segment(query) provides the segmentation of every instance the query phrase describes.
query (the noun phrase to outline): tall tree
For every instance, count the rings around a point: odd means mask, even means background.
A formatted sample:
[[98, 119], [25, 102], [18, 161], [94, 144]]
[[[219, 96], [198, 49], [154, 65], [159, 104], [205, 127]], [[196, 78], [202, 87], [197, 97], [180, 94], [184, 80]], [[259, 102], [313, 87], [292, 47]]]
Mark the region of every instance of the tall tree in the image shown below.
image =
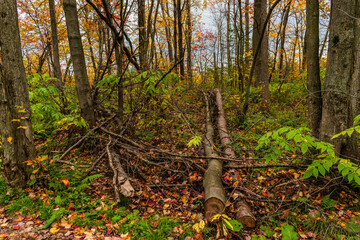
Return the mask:
[[182, 2], [181, 0], [177, 0], [177, 5], [176, 3], [177, 11], [176, 10], [177, 14], [178, 34], [178, 47], [179, 61], [181, 60], [180, 65], [179, 63], [180, 71], [180, 77], [183, 78], [185, 74], [184, 65], [184, 60], [183, 62], [184, 56], [183, 37], [183, 32], [182, 9]]
[[307, 46], [306, 50], [307, 60], [307, 77], [308, 99], [308, 104], [309, 122], [310, 128], [314, 137], [319, 138], [321, 116], [322, 100], [321, 87], [319, 65], [319, 0], [306, 0], [306, 39], [305, 39]]
[[75, 79], [75, 86], [80, 107], [82, 116], [87, 122], [90, 126], [94, 126], [96, 123], [93, 103], [90, 85], [88, 79], [85, 60], [84, 52], [81, 39], [78, 17], [77, 13], [76, 0], [63, 0], [63, 7], [65, 14], [67, 30], [71, 56], [73, 64], [74, 73]]
[[[269, 110], [268, 102], [269, 100], [269, 80], [268, 57], [268, 37], [266, 31], [260, 45], [258, 58], [254, 58], [255, 63], [254, 68], [255, 84], [262, 83], [262, 104], [261, 106], [262, 110], [267, 111]], [[253, 53], [255, 54], [256, 49], [255, 49], [260, 41], [261, 34], [266, 22], [267, 12], [267, 1], [259, 0], [254, 0], [254, 14], [253, 37]]]
[[189, 79], [190, 83], [191, 85], [192, 83], [192, 50], [191, 52], [192, 44], [191, 45], [192, 37], [192, 29], [191, 10], [191, 0], [186, 0], [186, 23], [187, 27], [186, 36], [186, 41], [187, 59], [187, 78]]
[[147, 69], [148, 65], [147, 60], [147, 40], [148, 42], [147, 36], [146, 25], [145, 4], [145, 0], [138, 0], [138, 19], [139, 39], [139, 57], [140, 67], [142, 71], [148, 70]]
[[55, 4], [54, 0], [49, 0], [50, 22], [51, 20], [51, 32], [53, 60], [54, 74], [55, 78], [57, 78], [60, 82], [62, 78], [60, 63], [60, 57], [59, 50], [58, 37], [57, 24], [55, 8]]
[[332, 139], [334, 135], [352, 126], [354, 117], [358, 114], [359, 94], [360, 48], [360, 34], [360, 27], [359, 23], [360, 11], [359, 1], [347, 0], [332, 0], [331, 5], [330, 32], [329, 40], [328, 55], [326, 74], [324, 82], [324, 90], [322, 106], [322, 115], [320, 129], [320, 139], [329, 142], [333, 143], [338, 154], [347, 156], [352, 155], [356, 155], [358, 151], [355, 137], [348, 137]]
[[249, 0], [245, 0], [245, 53], [245, 68], [246, 70], [249, 65], [250, 59], [249, 60], [250, 44], [250, 31], [249, 14]]
[[20, 37], [17, 12], [17, 5], [16, 0], [0, 0], [0, 94], [0, 134], [2, 138], [3, 149], [2, 166], [3, 174], [7, 184], [11, 187], [24, 187], [28, 179], [28, 175], [24, 161], [34, 159], [35, 155], [35, 149], [32, 136], [31, 113], [26, 75], [22, 59]]

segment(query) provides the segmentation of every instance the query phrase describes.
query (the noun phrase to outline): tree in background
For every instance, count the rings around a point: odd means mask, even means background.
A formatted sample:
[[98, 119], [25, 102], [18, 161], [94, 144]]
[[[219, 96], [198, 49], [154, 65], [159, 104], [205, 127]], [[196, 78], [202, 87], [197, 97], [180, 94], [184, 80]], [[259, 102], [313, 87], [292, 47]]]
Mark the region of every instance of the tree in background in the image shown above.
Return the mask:
[[0, 94], [0, 132], [2, 139], [3, 149], [2, 166], [3, 174], [7, 184], [11, 187], [25, 187], [28, 179], [28, 174], [26, 170], [26, 166], [24, 162], [35, 158], [35, 150], [32, 133], [31, 114], [27, 82], [24, 65], [22, 59], [16, 0], [0, 0]]
[[95, 118], [93, 102], [91, 94], [91, 90], [88, 78], [83, 47], [82, 44], [79, 26], [76, 4], [76, 0], [63, 0], [63, 8], [65, 13], [69, 44], [70, 46], [70, 52], [73, 64], [75, 80], [75, 86], [80, 107], [82, 116], [87, 122], [91, 126], [95, 126], [96, 123]]

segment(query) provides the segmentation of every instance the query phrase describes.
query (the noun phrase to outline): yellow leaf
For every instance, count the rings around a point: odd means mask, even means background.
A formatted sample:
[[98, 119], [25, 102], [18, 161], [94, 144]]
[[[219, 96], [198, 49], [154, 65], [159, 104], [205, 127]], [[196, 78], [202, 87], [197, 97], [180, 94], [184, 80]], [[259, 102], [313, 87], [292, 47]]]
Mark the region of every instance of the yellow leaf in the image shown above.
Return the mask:
[[188, 201], [188, 200], [186, 196], [184, 194], [181, 198], [182, 201], [185, 205]]
[[25, 113], [27, 111], [24, 109], [19, 109], [18, 112], [21, 113]]
[[18, 129], [21, 129], [19, 128], [23, 129], [27, 129], [29, 127], [25, 126], [19, 126]]
[[7, 141], [11, 144], [12, 144], [12, 140], [13, 138], [11, 136], [7, 138]]
[[32, 173], [33, 174], [37, 173], [39, 170], [40, 169], [35, 169], [37, 170], [33, 170]]
[[224, 222], [232, 229], [230, 230], [234, 230], [234, 229], [231, 223], [226, 219], [224, 219]]
[[22, 120], [18, 119], [13, 119], [10, 121], [15, 122], [20, 122]]
[[201, 230], [199, 226], [199, 223], [195, 223], [197, 224], [194, 224], [192, 228], [198, 233], [200, 233]]
[[60, 229], [58, 228], [51, 228], [50, 231], [50, 233], [54, 234], [58, 232]]

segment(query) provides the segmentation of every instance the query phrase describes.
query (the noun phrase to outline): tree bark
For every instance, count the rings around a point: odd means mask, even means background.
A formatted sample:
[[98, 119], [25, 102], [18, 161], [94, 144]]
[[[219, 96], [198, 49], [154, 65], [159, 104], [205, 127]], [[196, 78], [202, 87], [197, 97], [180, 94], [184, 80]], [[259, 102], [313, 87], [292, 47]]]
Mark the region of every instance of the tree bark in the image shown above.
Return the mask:
[[320, 127], [320, 139], [327, 142], [334, 144], [336, 152], [341, 156], [356, 156], [358, 152], [356, 142], [356, 138], [351, 138], [347, 137], [332, 139], [334, 135], [352, 126], [354, 117], [358, 114], [359, 72], [359, 57], [360, 53], [359, 48], [359, 5], [358, 1], [346, 0], [347, 1], [333, 0], [331, 7], [330, 32], [329, 40], [328, 59], [324, 87], [322, 117]]
[[186, 23], [187, 27], [186, 36], [186, 40], [187, 58], [187, 77], [189, 81], [189, 82], [192, 86], [192, 44], [191, 45], [192, 37], [192, 30], [191, 11], [191, 0], [186, 0], [186, 6], [187, 14]]
[[[223, 212], [225, 208], [226, 200], [224, 187], [223, 187], [221, 178], [222, 176], [222, 160], [212, 159], [208, 161], [208, 167], [205, 173], [203, 182], [205, 194], [205, 216], [208, 221], [211, 222], [214, 216]], [[213, 151], [214, 141], [213, 143], [214, 129], [212, 123], [212, 112], [210, 106], [209, 99], [204, 92], [205, 97], [206, 107], [206, 134], [203, 140], [204, 147], [206, 156], [211, 157], [218, 157], [217, 153]]]
[[17, 5], [16, 0], [0, 0], [0, 94], [0, 132], [3, 150], [2, 165], [3, 175], [7, 185], [10, 187], [25, 187], [29, 176], [26, 170], [26, 166], [24, 162], [35, 158], [35, 150], [32, 133], [31, 112], [26, 75], [22, 59], [21, 46], [17, 12]]
[[253, 39], [253, 53], [255, 54], [256, 49], [255, 49], [260, 41], [260, 37], [263, 29], [265, 29], [264, 37], [262, 39], [259, 51], [259, 57], [256, 59], [254, 55], [255, 67], [254, 71], [255, 81], [255, 86], [260, 83], [262, 84], [262, 99], [261, 110], [268, 112], [269, 110], [269, 104], [268, 106], [269, 98], [269, 80], [268, 57], [268, 44], [267, 27], [264, 28], [267, 14], [267, 1], [259, 0], [255, 0], [254, 5], [254, 16]]
[[54, 0], [49, 0], [49, 6], [51, 25], [51, 35], [52, 43], [53, 57], [54, 75], [60, 82], [61, 84], [62, 78], [60, 62], [60, 58], [58, 41], [57, 26], [56, 14], [55, 9], [55, 5]]
[[[235, 152], [231, 145], [232, 140], [228, 133], [224, 108], [223, 105], [221, 93], [218, 89], [214, 89], [216, 99], [216, 103], [218, 111], [218, 120], [217, 118], [219, 136], [220, 136], [221, 143], [224, 147], [224, 152], [226, 156], [224, 157], [232, 158], [236, 158]], [[243, 201], [239, 201], [236, 205], [236, 216], [238, 221], [242, 223], [243, 226], [250, 228], [254, 228], [256, 224], [256, 219], [252, 213], [250, 207]]]
[[320, 77], [319, 60], [319, 0], [306, 0], [306, 39], [305, 39], [307, 46], [306, 50], [307, 60], [307, 77], [308, 99], [308, 105], [309, 125], [311, 130], [314, 137], [319, 138], [320, 127], [321, 117], [322, 100], [321, 87]]
[[107, 155], [108, 153], [109, 164], [114, 173], [113, 178], [113, 183], [115, 194], [117, 204], [121, 202], [120, 194], [126, 197], [131, 197], [134, 195], [135, 191], [131, 184], [129, 180], [129, 178], [123, 168], [120, 161], [120, 157], [115, 151], [110, 149], [111, 139], [110, 141], [106, 147]]
[[285, 73], [283, 67], [284, 58], [285, 48], [285, 44], [286, 32], [289, 15], [292, 0], [289, 0], [286, 6], [284, 17], [282, 22], [281, 41], [280, 48], [279, 65], [279, 69], [280, 79], [284, 80], [285, 78]]
[[[178, 47], [179, 61], [184, 58], [184, 54], [183, 39], [183, 31], [182, 24], [183, 26], [182, 19], [182, 2], [181, 0], [177, 0], [177, 6], [176, 4], [177, 10], [177, 15], [178, 33]], [[181, 61], [179, 65], [180, 71], [180, 77], [183, 78], [185, 74], [184, 61]]]
[[147, 42], [148, 42], [146, 30], [145, 25], [146, 20], [145, 11], [145, 0], [138, 0], [138, 19], [139, 39], [139, 54], [140, 70], [142, 71], [146, 71], [148, 66], [147, 59]]
[[80, 107], [82, 116], [87, 122], [91, 127], [95, 126], [96, 122], [93, 103], [91, 94], [91, 90], [88, 79], [86, 68], [85, 58], [82, 44], [81, 39], [76, 4], [76, 0], [63, 0], [63, 7], [65, 14], [68, 36], [70, 48], [70, 52], [73, 64], [75, 80], [75, 86]]

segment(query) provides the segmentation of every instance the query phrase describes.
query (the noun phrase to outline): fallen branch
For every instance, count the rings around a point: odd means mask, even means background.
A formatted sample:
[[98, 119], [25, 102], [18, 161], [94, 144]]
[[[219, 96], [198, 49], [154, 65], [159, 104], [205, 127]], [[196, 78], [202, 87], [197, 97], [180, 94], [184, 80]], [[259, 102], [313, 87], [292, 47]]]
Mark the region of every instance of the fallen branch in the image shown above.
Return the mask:
[[108, 144], [107, 143], [106, 150], [108, 155], [110, 167], [111, 167], [114, 173], [113, 180], [113, 184], [115, 192], [116, 202], [120, 204], [120, 194], [124, 195], [126, 197], [131, 197], [134, 195], [135, 191], [131, 184], [127, 175], [123, 168], [122, 168], [119, 155], [115, 153], [115, 151], [109, 149], [112, 141], [110, 136], [110, 140]]

